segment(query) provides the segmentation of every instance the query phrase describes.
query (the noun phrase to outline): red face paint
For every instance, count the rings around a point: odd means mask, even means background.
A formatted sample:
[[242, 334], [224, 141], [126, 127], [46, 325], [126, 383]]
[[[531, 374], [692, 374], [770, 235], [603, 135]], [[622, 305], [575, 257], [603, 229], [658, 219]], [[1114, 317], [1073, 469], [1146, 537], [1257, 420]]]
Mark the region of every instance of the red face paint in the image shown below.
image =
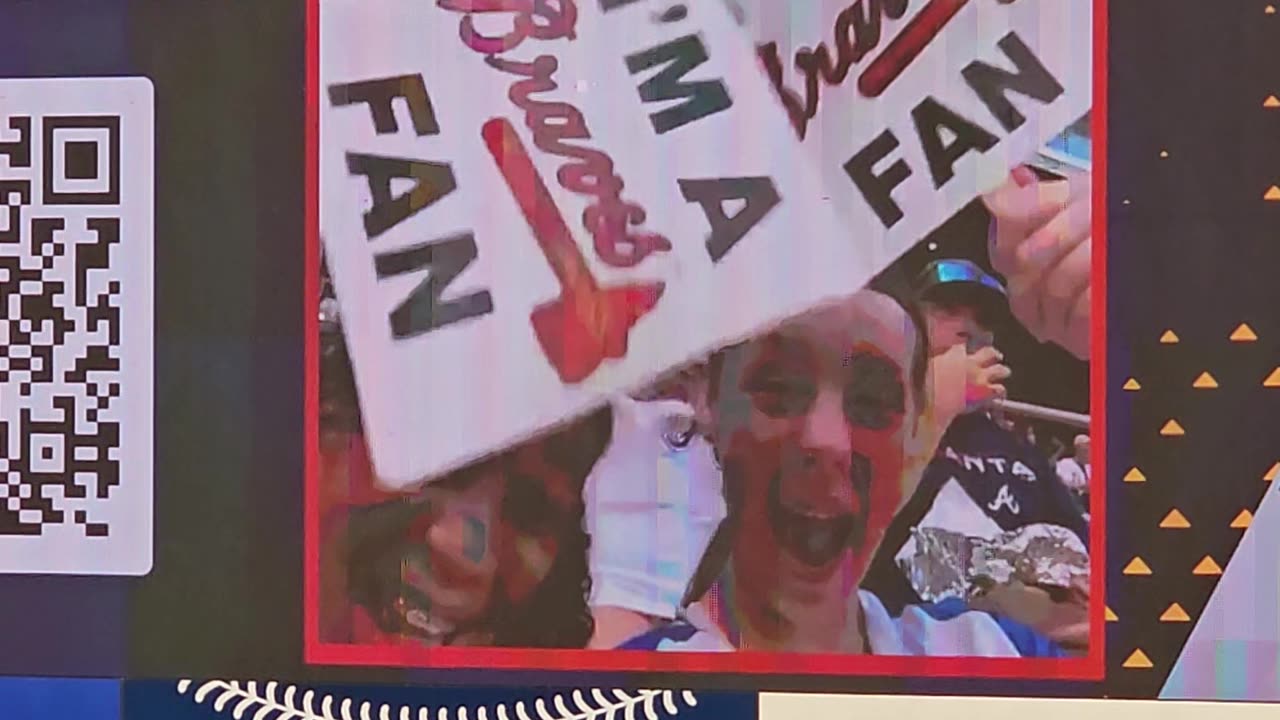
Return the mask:
[[773, 626], [780, 634], [802, 619], [795, 608], [845, 600], [861, 579], [902, 501], [906, 450], [905, 429], [914, 423], [914, 404], [907, 384], [914, 346], [902, 308], [873, 293], [862, 293], [848, 304], [792, 323], [773, 336], [750, 344], [726, 361], [718, 385], [716, 423], [722, 439], [725, 479], [741, 529], [732, 552], [736, 610], [759, 633]]

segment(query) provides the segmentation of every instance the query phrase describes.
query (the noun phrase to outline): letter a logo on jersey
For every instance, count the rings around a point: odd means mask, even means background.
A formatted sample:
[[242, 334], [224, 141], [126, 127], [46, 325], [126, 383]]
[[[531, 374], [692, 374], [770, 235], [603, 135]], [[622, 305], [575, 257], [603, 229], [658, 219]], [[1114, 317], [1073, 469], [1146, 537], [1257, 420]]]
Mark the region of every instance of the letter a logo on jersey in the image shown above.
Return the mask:
[[993, 512], [997, 512], [1003, 508], [1015, 515], [1020, 514], [1020, 505], [1010, 492], [1008, 483], [1002, 485], [994, 500], [986, 506]]

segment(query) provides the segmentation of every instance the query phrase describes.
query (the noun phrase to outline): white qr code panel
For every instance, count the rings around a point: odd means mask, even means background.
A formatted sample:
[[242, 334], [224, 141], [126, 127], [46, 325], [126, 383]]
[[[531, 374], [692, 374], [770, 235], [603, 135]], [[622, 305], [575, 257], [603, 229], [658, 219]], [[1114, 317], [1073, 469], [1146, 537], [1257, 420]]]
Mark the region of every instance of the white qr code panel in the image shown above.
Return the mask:
[[145, 575], [151, 570], [153, 550], [153, 404], [154, 99], [152, 83], [146, 78], [53, 78], [49, 79], [0, 79], [0, 573], [111, 575]]

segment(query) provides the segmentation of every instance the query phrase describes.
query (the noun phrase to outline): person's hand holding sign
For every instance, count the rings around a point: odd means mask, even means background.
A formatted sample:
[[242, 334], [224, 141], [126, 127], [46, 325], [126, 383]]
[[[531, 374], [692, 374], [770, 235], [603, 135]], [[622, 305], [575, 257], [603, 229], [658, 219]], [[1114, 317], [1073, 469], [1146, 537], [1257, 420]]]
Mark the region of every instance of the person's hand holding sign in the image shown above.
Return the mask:
[[1007, 279], [1011, 309], [1019, 321], [1040, 340], [1057, 344], [1082, 360], [1088, 360], [1091, 319], [1091, 177], [1086, 174], [1075, 174], [1066, 181], [1042, 182], [1027, 167], [1017, 167], [1004, 185], [983, 198], [995, 220], [990, 248], [992, 264]]

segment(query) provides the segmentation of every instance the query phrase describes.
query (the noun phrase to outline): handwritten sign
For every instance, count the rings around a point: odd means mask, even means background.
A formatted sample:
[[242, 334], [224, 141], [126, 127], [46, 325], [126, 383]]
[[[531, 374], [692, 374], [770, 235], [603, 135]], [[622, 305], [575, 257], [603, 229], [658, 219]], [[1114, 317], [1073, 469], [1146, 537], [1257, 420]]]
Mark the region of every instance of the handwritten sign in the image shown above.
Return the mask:
[[1092, 3], [1043, 0], [819, 0], [791, 3], [768, 0], [727, 0], [757, 44], [759, 58], [806, 149], [819, 168], [835, 205], [853, 222], [873, 211], [871, 223], [853, 225], [863, 242], [877, 249], [877, 265], [891, 261], [977, 196], [1002, 182], [1013, 165], [1034, 157], [1041, 145], [1086, 113], [1092, 102]]
[[720, 3], [638, 0], [324, 0], [321, 4], [320, 231], [337, 292], [373, 462], [383, 485], [394, 490], [428, 480], [600, 405], [610, 393], [638, 388], [663, 371], [861, 285], [877, 270], [841, 228], [754, 54], [752, 45]]

